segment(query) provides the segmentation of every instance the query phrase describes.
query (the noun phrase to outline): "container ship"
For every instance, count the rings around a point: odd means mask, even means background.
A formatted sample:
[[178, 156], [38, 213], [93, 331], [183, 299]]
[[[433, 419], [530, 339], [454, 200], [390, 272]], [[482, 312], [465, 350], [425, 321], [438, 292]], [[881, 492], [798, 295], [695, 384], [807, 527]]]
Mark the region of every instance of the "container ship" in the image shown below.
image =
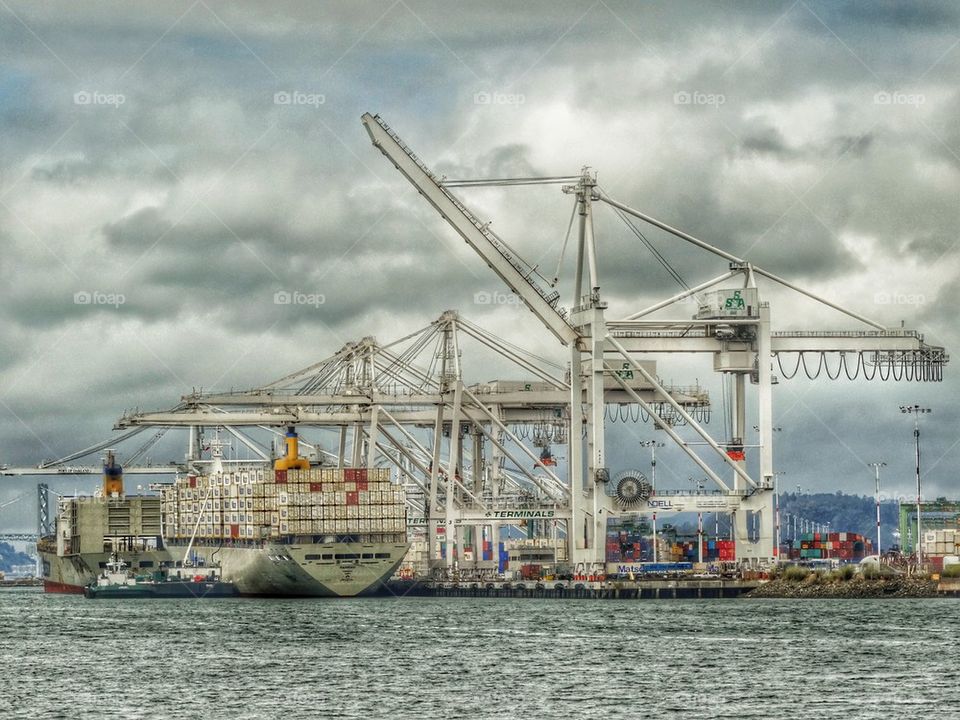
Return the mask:
[[347, 597], [381, 592], [409, 549], [406, 528], [406, 495], [401, 487], [391, 482], [389, 468], [312, 468], [307, 459], [298, 457], [298, 440], [292, 427], [286, 434], [287, 454], [273, 464], [225, 469], [217, 447], [208, 474], [187, 474], [162, 487], [159, 496], [125, 495], [121, 470], [110, 453], [105, 464], [103, 492], [93, 497], [63, 498], [58, 508], [55, 535], [42, 538], [38, 545], [43, 565], [44, 587], [49, 592], [82, 593], [117, 553], [134, 571], [166, 568], [220, 566], [224, 581], [234, 583], [242, 595], [277, 596]]

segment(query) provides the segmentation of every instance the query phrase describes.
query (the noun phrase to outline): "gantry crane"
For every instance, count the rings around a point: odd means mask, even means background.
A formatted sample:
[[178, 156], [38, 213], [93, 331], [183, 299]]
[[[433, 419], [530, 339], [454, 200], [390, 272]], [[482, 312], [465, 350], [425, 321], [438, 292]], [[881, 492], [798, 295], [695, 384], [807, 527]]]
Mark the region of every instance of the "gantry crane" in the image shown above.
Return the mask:
[[[547, 448], [568, 443], [570, 384], [563, 367], [509, 345], [454, 311], [447, 311], [426, 327], [383, 345], [370, 336], [347, 344], [331, 356], [260, 387], [243, 391], [192, 393], [169, 411], [128, 413], [118, 420], [117, 429], [148, 426], [196, 428], [213, 425], [230, 429], [293, 425], [316, 428], [334, 433], [336, 450], [323, 459], [341, 466], [374, 466], [384, 461], [396, 467], [407, 488], [413, 525], [426, 525], [434, 538], [439, 531], [462, 547], [484, 534], [496, 539], [500, 527], [531, 519], [549, 521], [551, 531], [566, 537], [571, 514], [571, 494]], [[703, 418], [709, 411], [709, 397], [700, 387], [666, 387], [666, 400], [639, 376], [624, 381], [629, 392], [608, 381], [604, 401], [612, 406], [635, 403], [631, 394], [639, 396], [662, 416], [670, 415], [669, 401], [679, 404], [690, 416]], [[525, 377], [468, 383], [468, 365], [480, 368], [505, 363]], [[454, 553], [446, 552], [445, 566], [453, 566]], [[440, 561], [436, 545], [431, 543], [435, 564]], [[653, 364], [643, 363], [648, 373], [656, 373]], [[532, 436], [534, 450], [524, 441]]]
[[[404, 176], [570, 352], [570, 451], [569, 484], [572, 491], [570, 554], [580, 573], [593, 574], [603, 567], [606, 517], [620, 509], [603, 487], [611, 475], [606, 461], [604, 423], [604, 383], [612, 378], [720, 489], [720, 496], [686, 495], [643, 497], [630, 504], [646, 511], [673, 512], [722, 509], [733, 514], [738, 559], [764, 563], [776, 559], [773, 504], [772, 358], [797, 352], [799, 365], [808, 353], [837, 354], [849, 377], [848, 355], [856, 356], [855, 371], [884, 378], [939, 381], [948, 358], [943, 348], [926, 345], [920, 333], [887, 328], [612, 198], [598, 186], [595, 175], [585, 169], [562, 189], [575, 197], [575, 214], [579, 221], [572, 311], [568, 313], [559, 306], [560, 292], [545, 290], [537, 279], [537, 271], [450, 191], [450, 187], [515, 184], [516, 179], [449, 181], [434, 174], [380, 117], [365, 113], [361, 119], [373, 143]], [[726, 273], [620, 320], [607, 322], [599, 278], [597, 245], [593, 227], [593, 207], [598, 201], [610, 205], [644, 242], [631, 216], [728, 261]], [[636, 356], [679, 352], [710, 353], [716, 371], [733, 375], [732, 437], [716, 441], [668, 392]], [[871, 329], [854, 331], [771, 332], [769, 303], [763, 301], [756, 280], [759, 275], [848, 315]], [[725, 465], [732, 486], [677, 433], [671, 423], [623, 380], [625, 367], [642, 379], [700, 438], [715, 462]], [[747, 473], [743, 440], [746, 429], [746, 379], [757, 385], [757, 426], [759, 430], [759, 479]], [[648, 316], [690, 297], [698, 298], [698, 311], [692, 319], [656, 320]], [[710, 290], [735, 280], [737, 287]], [[585, 446], [575, 440], [586, 437]]]

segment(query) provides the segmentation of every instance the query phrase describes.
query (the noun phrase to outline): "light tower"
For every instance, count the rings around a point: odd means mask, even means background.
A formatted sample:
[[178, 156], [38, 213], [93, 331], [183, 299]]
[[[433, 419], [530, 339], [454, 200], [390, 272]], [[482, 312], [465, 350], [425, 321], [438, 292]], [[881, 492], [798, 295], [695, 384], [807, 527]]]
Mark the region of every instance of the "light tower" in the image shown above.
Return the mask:
[[917, 564], [920, 565], [922, 561], [921, 507], [922, 498], [921, 485], [920, 462], [920, 444], [919, 415], [933, 412], [931, 408], [924, 408], [916, 404], [909, 406], [900, 406], [901, 413], [914, 415], [915, 465], [917, 490], [916, 507], [917, 519], [916, 550]]
[[776, 531], [776, 541], [777, 545], [776, 549], [778, 561], [783, 559], [780, 556], [780, 551], [782, 539], [781, 534], [781, 514], [780, 505], [779, 482], [779, 477], [787, 473], [784, 471], [775, 471], [774, 476], [775, 517]]
[[[656, 449], [659, 447], [664, 447], [665, 443], [655, 440], [648, 440], [639, 442], [640, 447], [649, 447], [651, 450], [651, 480], [652, 494], [656, 496]], [[654, 563], [658, 562], [657, 533], [657, 515], [655, 509], [652, 514], [652, 538], [653, 552], [652, 559]]]
[[881, 518], [880, 495], [880, 468], [886, 466], [886, 462], [875, 462], [868, 463], [868, 467], [873, 467], [875, 471], [876, 489], [876, 519], [877, 541], [877, 552], [878, 562], [881, 555]]

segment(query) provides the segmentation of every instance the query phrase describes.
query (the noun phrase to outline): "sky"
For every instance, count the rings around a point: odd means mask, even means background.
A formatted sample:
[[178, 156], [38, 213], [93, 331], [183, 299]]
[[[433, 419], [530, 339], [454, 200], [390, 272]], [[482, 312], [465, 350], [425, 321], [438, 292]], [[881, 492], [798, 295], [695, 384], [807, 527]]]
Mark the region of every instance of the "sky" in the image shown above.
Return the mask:
[[[359, 121], [363, 111], [379, 113], [434, 170], [449, 177], [572, 175], [589, 165], [610, 195], [890, 327], [910, 327], [950, 351], [958, 346], [960, 178], [960, 7], [950, 2], [501, 2], [208, 2], [45, 4], [0, 0], [0, 463], [32, 465], [105, 439], [125, 408], [168, 408], [190, 390], [254, 387], [309, 364], [368, 334], [385, 341], [422, 327], [449, 308], [540, 355], [562, 362], [566, 353], [520, 303], [482, 301], [506, 288], [374, 148]], [[873, 492], [872, 461], [884, 461], [884, 496], [913, 497], [913, 425], [897, 407], [917, 403], [934, 409], [922, 422], [925, 494], [956, 497], [960, 439], [956, 373], [949, 364], [943, 384], [785, 379], [775, 388], [775, 467], [788, 487], [814, 491]], [[461, 198], [549, 278], [554, 274], [572, 205], [556, 186], [462, 190]], [[596, 219], [601, 286], [613, 319], [676, 293], [676, 284], [608, 209], [599, 208]], [[859, 329], [853, 320], [769, 287], [774, 329]], [[724, 263], [653, 229], [647, 235], [690, 285], [722, 273]], [[704, 383], [722, 412], [721, 387], [706, 356], [660, 362], [659, 376], [679, 384]], [[649, 426], [611, 431], [611, 470], [648, 466], [635, 441], [655, 436]], [[698, 472], [672, 447], [657, 464], [663, 481], [682, 487]], [[0, 509], [0, 529], [30, 527], [33, 498]], [[34, 480], [2, 480], [0, 504], [31, 490]], [[464, 360], [469, 380], [487, 380], [494, 367], [478, 356]], [[565, 257], [559, 286], [569, 307], [571, 258]], [[302, 293], [316, 302], [279, 305], [276, 293]], [[90, 482], [66, 478], [53, 484], [62, 492]]]

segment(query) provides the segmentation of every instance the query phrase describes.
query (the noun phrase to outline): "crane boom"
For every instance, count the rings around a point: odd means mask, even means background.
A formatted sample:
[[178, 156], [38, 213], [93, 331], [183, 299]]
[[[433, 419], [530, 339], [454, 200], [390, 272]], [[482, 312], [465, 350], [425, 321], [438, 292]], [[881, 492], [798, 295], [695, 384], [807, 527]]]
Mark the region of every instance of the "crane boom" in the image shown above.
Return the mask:
[[373, 143], [394, 165], [441, 215], [485, 261], [509, 287], [564, 345], [574, 343], [580, 336], [557, 307], [559, 292], [547, 292], [539, 286], [533, 278], [533, 269], [528, 266], [467, 209], [449, 190], [443, 187], [431, 171], [400, 139], [379, 116], [364, 113], [361, 119]]

